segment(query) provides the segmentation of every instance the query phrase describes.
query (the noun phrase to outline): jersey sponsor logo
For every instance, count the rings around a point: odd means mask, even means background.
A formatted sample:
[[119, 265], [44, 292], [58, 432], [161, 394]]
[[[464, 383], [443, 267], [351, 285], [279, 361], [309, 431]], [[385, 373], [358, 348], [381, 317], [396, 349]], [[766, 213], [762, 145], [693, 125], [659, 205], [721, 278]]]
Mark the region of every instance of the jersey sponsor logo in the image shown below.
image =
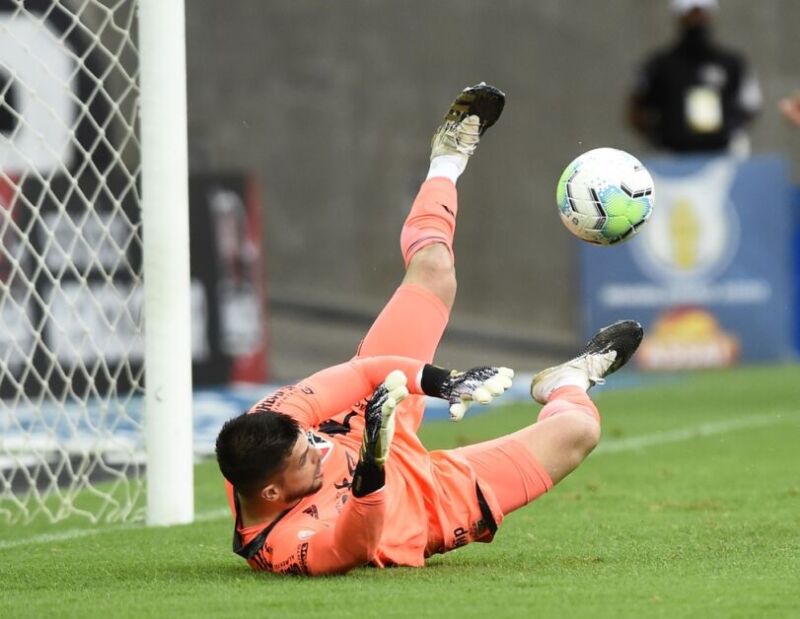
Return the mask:
[[350, 489], [352, 484], [351, 479], [343, 478], [342, 481], [338, 482], [334, 482], [334, 487], [338, 490], [346, 489]]
[[349, 490], [352, 486], [352, 480], [355, 470], [357, 463], [354, 457], [348, 452], [346, 452], [346, 456], [348, 471], [348, 477], [342, 478], [341, 482], [334, 482], [334, 487], [338, 490], [348, 489]]
[[280, 388], [257, 403], [252, 407], [251, 412], [275, 412], [280, 406], [297, 388], [295, 385], [288, 385]]
[[469, 541], [469, 531], [462, 527], [458, 527], [453, 531], [454, 541], [454, 548], [458, 548], [466, 545]]
[[367, 400], [362, 400], [353, 410], [345, 415], [341, 421], [334, 419], [330, 419], [320, 424], [319, 429], [326, 434], [331, 435], [338, 435], [350, 433], [352, 429], [350, 423], [351, 419], [359, 414], [363, 416], [364, 409], [366, 405]]
[[309, 545], [307, 541], [298, 546], [298, 556], [299, 560], [298, 562], [303, 574], [307, 574], [308, 572], [307, 560], [308, 550]]
[[308, 575], [308, 569], [307, 563], [309, 542], [304, 542], [297, 546], [297, 551], [288, 558], [272, 567], [274, 572], [289, 575]]
[[307, 529], [302, 529], [297, 532], [298, 539], [303, 540], [307, 540], [317, 533], [315, 530]]
[[251, 565], [255, 564], [254, 565], [256, 569], [264, 571], [272, 571], [273, 567], [271, 563], [268, 559], [264, 552], [257, 554], [250, 559]]
[[337, 513], [341, 513], [344, 506], [349, 498], [352, 485], [352, 480], [357, 464], [356, 460], [350, 453], [345, 451], [348, 470], [348, 477], [343, 477], [340, 482], [334, 482], [333, 485], [337, 492], [334, 505]]
[[302, 513], [304, 513], [314, 518], [315, 519], [319, 519], [319, 514], [318, 509], [316, 505], [312, 505], [305, 509], [304, 509]]
[[272, 565], [272, 569], [275, 573], [290, 574], [301, 574], [302, 572], [295, 553], [283, 561]]

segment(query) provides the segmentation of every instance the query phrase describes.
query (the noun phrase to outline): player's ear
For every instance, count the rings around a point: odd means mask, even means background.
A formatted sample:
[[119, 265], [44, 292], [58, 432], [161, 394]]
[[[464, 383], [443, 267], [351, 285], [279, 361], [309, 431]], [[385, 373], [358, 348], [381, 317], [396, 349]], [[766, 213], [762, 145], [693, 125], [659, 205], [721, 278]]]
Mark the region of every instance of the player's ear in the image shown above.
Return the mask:
[[269, 483], [263, 487], [260, 493], [261, 498], [266, 501], [275, 501], [281, 498], [281, 494], [278, 486], [274, 483]]

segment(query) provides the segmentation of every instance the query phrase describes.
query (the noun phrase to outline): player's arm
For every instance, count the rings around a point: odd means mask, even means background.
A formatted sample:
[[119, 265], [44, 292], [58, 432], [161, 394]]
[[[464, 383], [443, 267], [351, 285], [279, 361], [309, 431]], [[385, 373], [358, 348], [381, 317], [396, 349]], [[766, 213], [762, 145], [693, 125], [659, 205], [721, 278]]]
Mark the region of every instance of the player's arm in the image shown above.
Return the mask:
[[388, 375], [383, 383], [375, 390], [365, 409], [365, 425], [359, 459], [353, 477], [351, 494], [334, 526], [316, 531], [308, 529], [281, 537], [274, 548], [273, 564], [279, 571], [298, 572], [313, 575], [342, 573], [369, 562], [375, 557], [383, 529], [385, 506], [383, 489], [385, 482], [385, 466], [394, 430], [394, 414], [399, 403], [408, 395], [407, 380], [403, 372], [396, 370]]
[[295, 385], [285, 387], [255, 405], [254, 410], [264, 407], [292, 416], [305, 428], [314, 427], [336, 415], [351, 408], [372, 394], [391, 371], [398, 370], [404, 375], [410, 392], [417, 395], [422, 394], [417, 377], [425, 363], [413, 359], [395, 356], [359, 358], [323, 370], [303, 380]]
[[262, 404], [296, 418], [304, 427], [313, 427], [350, 408], [371, 394], [391, 371], [397, 370], [405, 376], [409, 392], [416, 395], [427, 395], [448, 400], [451, 405], [451, 417], [455, 420], [461, 419], [470, 401], [486, 404], [510, 386], [513, 372], [507, 368], [481, 367], [464, 372], [457, 372], [430, 365], [418, 360], [396, 356], [378, 356], [374, 357], [360, 357], [347, 362], [321, 371], [291, 387], [285, 388], [256, 405], [256, 409]]
[[746, 123], [753, 119], [760, 111], [763, 106], [763, 95], [759, 81], [755, 73], [747, 64], [744, 60], [741, 60], [742, 67], [739, 88], [736, 99], [736, 104], [740, 119], [740, 123]]

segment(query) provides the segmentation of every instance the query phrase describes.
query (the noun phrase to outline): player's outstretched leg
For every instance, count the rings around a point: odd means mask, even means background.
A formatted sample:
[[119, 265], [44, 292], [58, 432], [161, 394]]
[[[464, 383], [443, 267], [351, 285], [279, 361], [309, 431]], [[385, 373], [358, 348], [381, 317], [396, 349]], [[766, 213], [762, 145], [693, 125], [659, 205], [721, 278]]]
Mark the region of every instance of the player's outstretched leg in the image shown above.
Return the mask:
[[429, 290], [442, 300], [449, 310], [455, 298], [455, 267], [453, 244], [458, 207], [455, 184], [488, 128], [495, 124], [502, 113], [505, 103], [505, 95], [495, 87], [481, 83], [463, 90], [450, 105], [440, 126], [435, 130], [431, 143], [430, 167], [425, 181], [421, 187], [401, 232], [401, 249], [407, 271], [404, 283], [416, 284]]
[[449, 106], [442, 122], [435, 131], [431, 143], [431, 161], [427, 179], [422, 185], [403, 227], [400, 244], [407, 271], [402, 284], [376, 320], [359, 348], [359, 356], [386, 354], [408, 356], [430, 362], [445, 329], [456, 292], [455, 266], [452, 247], [458, 208], [455, 182], [474, 153], [482, 135], [500, 118], [504, 105], [505, 95], [494, 87], [482, 83], [463, 90]]

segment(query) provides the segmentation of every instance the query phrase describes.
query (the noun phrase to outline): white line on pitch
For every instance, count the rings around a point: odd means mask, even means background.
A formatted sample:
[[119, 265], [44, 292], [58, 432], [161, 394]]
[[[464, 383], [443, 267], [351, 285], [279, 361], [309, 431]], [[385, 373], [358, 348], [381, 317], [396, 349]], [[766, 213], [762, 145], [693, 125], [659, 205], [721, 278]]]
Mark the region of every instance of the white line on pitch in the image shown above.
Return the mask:
[[[143, 523], [132, 523], [107, 526], [96, 528], [71, 529], [60, 532], [41, 534], [26, 538], [8, 541], [0, 541], [0, 551], [33, 544], [42, 544], [66, 541], [99, 535], [110, 532], [117, 532], [123, 530], [146, 528]], [[195, 522], [205, 522], [217, 520], [231, 516], [228, 508], [219, 508], [195, 515]]]
[[593, 454], [606, 454], [640, 450], [646, 447], [688, 440], [715, 435], [723, 434], [746, 428], [763, 427], [777, 424], [791, 420], [791, 411], [786, 410], [773, 412], [769, 414], [704, 423], [700, 425], [627, 438], [603, 440]]
[[[695, 426], [626, 438], [604, 440], [592, 455], [606, 454], [640, 450], [646, 447], [689, 440], [704, 437], [723, 434], [746, 428], [763, 427], [791, 421], [792, 411], [782, 410], [768, 414], [706, 423]], [[60, 532], [42, 534], [22, 539], [0, 542], [0, 551], [28, 545], [67, 541], [128, 529], [145, 528], [142, 523], [136, 524], [125, 524], [92, 529], [73, 529]], [[202, 512], [196, 515], [195, 522], [205, 522], [218, 520], [231, 517], [228, 508], [218, 508], [206, 512]]]
[[0, 542], [0, 550], [5, 550], [33, 544], [44, 544], [65, 541], [98, 535], [108, 532], [115, 532], [126, 529], [136, 528], [141, 525], [132, 525], [119, 525], [93, 529], [72, 529], [59, 532], [42, 534], [26, 538], [9, 541]]

